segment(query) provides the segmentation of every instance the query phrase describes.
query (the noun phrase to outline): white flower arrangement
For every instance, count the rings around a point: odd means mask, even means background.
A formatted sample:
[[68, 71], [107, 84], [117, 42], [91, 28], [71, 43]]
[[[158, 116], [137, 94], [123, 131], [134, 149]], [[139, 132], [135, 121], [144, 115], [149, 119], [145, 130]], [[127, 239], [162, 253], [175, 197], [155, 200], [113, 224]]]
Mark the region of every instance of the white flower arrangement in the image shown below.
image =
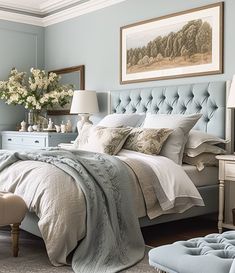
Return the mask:
[[48, 74], [43, 70], [31, 68], [31, 74], [27, 81], [25, 72], [18, 72], [17, 69], [13, 68], [10, 73], [9, 79], [6, 81], [0, 81], [0, 99], [4, 99], [7, 104], [22, 105], [27, 109], [37, 110], [46, 109], [49, 107], [53, 109], [53, 106], [58, 105], [62, 107], [69, 103], [70, 99], [73, 95], [72, 85], [63, 85], [59, 84], [60, 76], [52, 72]]

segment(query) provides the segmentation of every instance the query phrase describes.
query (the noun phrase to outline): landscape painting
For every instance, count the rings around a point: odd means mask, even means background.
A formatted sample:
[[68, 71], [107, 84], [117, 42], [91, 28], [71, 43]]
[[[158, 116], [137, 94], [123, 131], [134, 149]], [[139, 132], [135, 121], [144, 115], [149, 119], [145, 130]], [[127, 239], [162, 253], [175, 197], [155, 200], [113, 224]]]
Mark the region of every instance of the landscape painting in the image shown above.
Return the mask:
[[204, 7], [143, 22], [121, 28], [121, 83], [125, 83], [143, 81], [158, 79], [172, 78], [213, 74], [218, 73], [222, 73], [222, 16], [222, 3]]

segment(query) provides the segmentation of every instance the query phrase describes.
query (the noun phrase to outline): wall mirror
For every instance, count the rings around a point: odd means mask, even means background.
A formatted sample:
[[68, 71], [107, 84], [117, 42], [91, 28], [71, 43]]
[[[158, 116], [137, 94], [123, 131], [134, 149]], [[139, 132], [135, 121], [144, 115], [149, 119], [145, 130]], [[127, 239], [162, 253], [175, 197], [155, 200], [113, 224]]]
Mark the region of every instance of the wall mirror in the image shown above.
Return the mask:
[[[50, 72], [48, 73], [53, 72], [61, 76], [60, 83], [63, 84], [71, 84], [74, 86], [74, 90], [84, 90], [85, 88], [85, 66], [83, 65], [79, 65], [81, 66], [76, 66], [60, 69], [49, 71]], [[47, 113], [49, 114], [47, 115], [69, 115], [70, 113], [70, 107], [71, 103], [67, 104], [63, 108], [59, 106], [52, 109], [48, 109]]]

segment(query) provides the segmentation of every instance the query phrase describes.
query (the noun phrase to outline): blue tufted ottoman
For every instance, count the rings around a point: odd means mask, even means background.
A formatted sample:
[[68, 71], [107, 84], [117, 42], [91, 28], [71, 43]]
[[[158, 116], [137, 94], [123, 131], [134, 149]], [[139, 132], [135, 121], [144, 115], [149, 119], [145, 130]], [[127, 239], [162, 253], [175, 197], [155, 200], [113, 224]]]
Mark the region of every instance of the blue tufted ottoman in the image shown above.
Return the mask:
[[150, 265], [156, 268], [159, 273], [163, 272], [172, 273], [235, 273], [235, 231], [229, 231], [222, 234], [212, 234], [205, 237], [192, 239], [187, 241], [180, 241], [170, 245], [163, 246], [150, 250], [149, 255], [149, 261]]

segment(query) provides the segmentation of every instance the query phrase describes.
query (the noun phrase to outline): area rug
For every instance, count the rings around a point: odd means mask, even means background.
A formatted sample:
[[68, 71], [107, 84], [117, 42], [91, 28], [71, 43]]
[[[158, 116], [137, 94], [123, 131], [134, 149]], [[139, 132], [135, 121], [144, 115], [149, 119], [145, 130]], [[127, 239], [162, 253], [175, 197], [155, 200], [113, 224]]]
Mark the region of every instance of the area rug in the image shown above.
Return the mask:
[[[45, 247], [43, 241], [39, 238], [25, 232], [21, 232], [20, 241], [20, 248], [19, 257], [17, 258], [12, 257], [11, 248], [11, 244], [10, 231], [6, 229], [2, 230], [1, 228], [0, 233], [0, 273], [69, 273], [73, 272], [70, 266], [56, 267], [51, 266], [47, 256]], [[133, 267], [121, 272], [130, 273], [157, 273], [153, 268], [149, 266], [148, 261], [148, 252], [151, 248], [146, 246], [146, 253], [144, 259], [139, 263]]]

